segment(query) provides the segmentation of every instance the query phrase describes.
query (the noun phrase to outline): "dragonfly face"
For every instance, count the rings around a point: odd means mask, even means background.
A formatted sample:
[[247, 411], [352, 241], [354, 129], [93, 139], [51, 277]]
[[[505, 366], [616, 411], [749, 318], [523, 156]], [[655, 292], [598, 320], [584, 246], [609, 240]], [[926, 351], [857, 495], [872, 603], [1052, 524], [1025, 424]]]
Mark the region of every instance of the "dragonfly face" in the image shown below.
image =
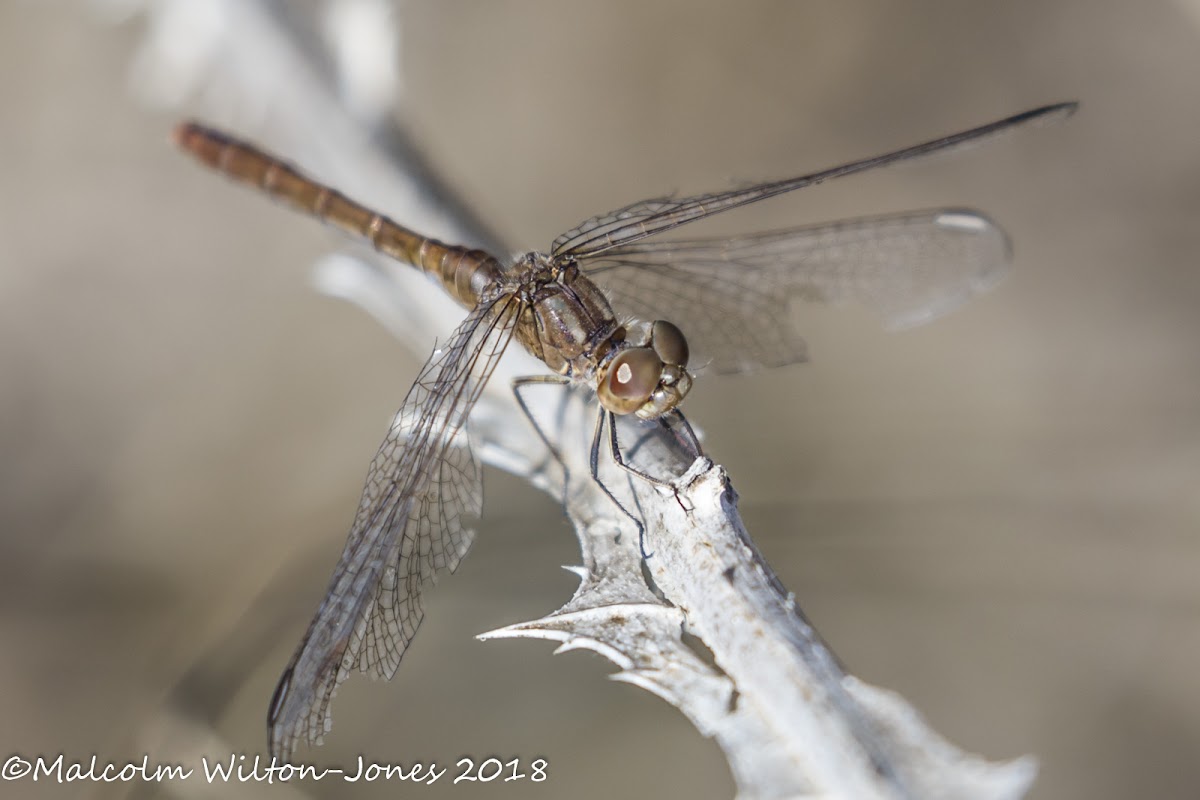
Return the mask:
[[625, 346], [610, 357], [598, 372], [596, 391], [600, 404], [607, 410], [617, 414], [635, 413], [641, 419], [656, 419], [673, 411], [691, 389], [692, 379], [686, 368], [689, 353], [686, 339], [678, 327], [666, 320], [657, 320], [652, 323], [640, 323], [623, 329]]

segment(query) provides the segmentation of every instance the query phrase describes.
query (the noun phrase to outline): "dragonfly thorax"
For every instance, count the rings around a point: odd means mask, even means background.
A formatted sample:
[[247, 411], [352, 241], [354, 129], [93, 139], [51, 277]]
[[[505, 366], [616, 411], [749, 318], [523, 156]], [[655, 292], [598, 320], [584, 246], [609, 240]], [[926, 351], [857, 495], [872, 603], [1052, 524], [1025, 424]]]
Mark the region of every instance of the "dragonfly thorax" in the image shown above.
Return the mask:
[[527, 286], [536, 286], [555, 281], [559, 278], [562, 268], [544, 253], [536, 251], [529, 251], [515, 257], [508, 268], [508, 272], [519, 281]]
[[[597, 370], [597, 394], [602, 407], [617, 414], [635, 413], [641, 419], [655, 419], [673, 410], [683, 399], [691, 388], [692, 379], [686, 368], [688, 357], [688, 345], [680, 329], [670, 322], [659, 320], [650, 323], [640, 323], [621, 328], [622, 342]], [[614, 343], [621, 336], [613, 336]]]
[[691, 387], [691, 377], [686, 370], [689, 348], [680, 328], [664, 320], [626, 324], [619, 323], [604, 292], [583, 272], [573, 258], [553, 258], [533, 251], [515, 259], [508, 276], [524, 306], [514, 334], [526, 349], [558, 373], [595, 386], [602, 407], [618, 415], [634, 414], [643, 419], [655, 419], [668, 413], [680, 403]]

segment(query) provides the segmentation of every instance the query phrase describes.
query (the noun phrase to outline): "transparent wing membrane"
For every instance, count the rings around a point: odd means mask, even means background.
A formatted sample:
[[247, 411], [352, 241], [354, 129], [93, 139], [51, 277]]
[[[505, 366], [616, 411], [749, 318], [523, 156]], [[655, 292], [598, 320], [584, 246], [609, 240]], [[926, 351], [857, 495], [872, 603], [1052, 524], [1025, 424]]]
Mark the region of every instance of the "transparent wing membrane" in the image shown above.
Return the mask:
[[699, 366], [707, 362], [718, 373], [739, 373], [806, 360], [806, 351], [793, 307], [798, 300], [835, 304], [855, 302], [880, 315], [890, 328], [919, 324], [948, 311], [1002, 278], [1009, 261], [1009, 244], [1003, 232], [988, 219], [972, 211], [948, 209], [856, 220], [731, 238], [645, 242], [610, 249], [601, 256], [580, 261], [582, 270], [609, 295], [615, 307], [642, 319], [673, 319], [687, 337]]
[[1050, 122], [1070, 115], [1076, 109], [1076, 103], [1061, 103], [1035, 109], [975, 128], [889, 153], [849, 163], [803, 176], [765, 183], [746, 188], [679, 199], [661, 198], [643, 201], [592, 218], [560, 236], [553, 242], [551, 254], [556, 257], [591, 257], [715, 214], [829, 180], [979, 142], [1029, 124]]
[[466, 525], [482, 511], [480, 465], [470, 449], [463, 426], [482, 389], [509, 342], [520, 303], [510, 295], [503, 295], [474, 309], [442, 348], [436, 349], [407, 396], [369, 470], [358, 512], [325, 598], [279, 684], [268, 715], [271, 753], [287, 760], [299, 742], [318, 743], [331, 724], [330, 703], [337, 686], [354, 670], [389, 679], [394, 673], [423, 616], [423, 589], [439, 572], [453, 571], [470, 545], [473, 533]]

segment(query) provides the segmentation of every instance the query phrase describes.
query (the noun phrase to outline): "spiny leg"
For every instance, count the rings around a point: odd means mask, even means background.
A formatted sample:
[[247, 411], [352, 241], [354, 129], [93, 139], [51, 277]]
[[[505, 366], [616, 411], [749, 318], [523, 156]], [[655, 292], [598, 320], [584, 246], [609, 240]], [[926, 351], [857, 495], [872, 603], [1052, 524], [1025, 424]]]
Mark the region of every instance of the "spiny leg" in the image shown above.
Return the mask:
[[[699, 458], [704, 455], [702, 447], [695, 432], [686, 418], [680, 410], [677, 408], [671, 411], [669, 415], [677, 418], [686, 434], [686, 442], [684, 436], [680, 435], [674, 428], [671, 429], [679, 442], [691, 452], [694, 458]], [[665, 427], [669, 427], [664, 417], [659, 420]]]
[[612, 428], [611, 413], [600, 407], [597, 416], [597, 422], [593, 438], [590, 454], [590, 471], [593, 479], [609, 499], [637, 526], [638, 532], [639, 550], [643, 559], [649, 559], [653, 555], [645, 551], [645, 526], [642, 520], [633, 514], [621, 503], [599, 477], [599, 459], [600, 447], [606, 418], [610, 418], [608, 427]]
[[[665, 415], [654, 420], [660, 428], [667, 432], [676, 444], [685, 451], [692, 460], [703, 457], [704, 453], [698, 436], [680, 410], [674, 409]], [[649, 433], [641, 436], [631, 445], [627, 443], [620, 448], [623, 455], [620, 461], [627, 463], [626, 459], [635, 458], [638, 450], [652, 438]], [[674, 424], [669, 420], [677, 420]]]
[[[669, 488], [683, 511], [688, 514], [690, 510], [680, 497], [678, 484], [672, 479], [667, 481], [637, 468], [626, 462], [621, 454], [617, 433], [615, 415], [608, 411], [610, 436], [610, 448], [614, 462], [622, 469], [654, 485]], [[681, 412], [677, 408], [670, 413], [677, 416], [687, 434], [686, 438], [666, 423], [664, 417], [658, 420], [659, 424], [668, 429], [675, 437], [692, 455], [693, 459], [702, 456], [702, 450], [694, 431]]]
[[631, 474], [639, 477], [655, 485], [667, 488], [675, 489], [674, 484], [669, 480], [662, 479], [641, 470], [627, 463], [621, 454], [617, 435], [615, 413], [606, 411], [608, 417], [610, 436], [609, 435], [611, 453], [614, 461], [617, 465]]
[[[570, 472], [565, 460], [554, 443], [550, 439], [537, 420], [522, 394], [522, 389], [537, 385], [552, 385], [566, 387], [570, 385], [570, 380], [564, 377], [556, 375], [538, 375], [514, 378], [511, 383], [514, 394], [521, 409], [548, 450], [552, 458], [559, 464], [563, 471], [563, 501], [565, 506], [567, 488], [570, 481]], [[560, 426], [565, 412], [565, 404], [569, 397], [568, 393], [564, 391], [564, 401], [558, 415]]]

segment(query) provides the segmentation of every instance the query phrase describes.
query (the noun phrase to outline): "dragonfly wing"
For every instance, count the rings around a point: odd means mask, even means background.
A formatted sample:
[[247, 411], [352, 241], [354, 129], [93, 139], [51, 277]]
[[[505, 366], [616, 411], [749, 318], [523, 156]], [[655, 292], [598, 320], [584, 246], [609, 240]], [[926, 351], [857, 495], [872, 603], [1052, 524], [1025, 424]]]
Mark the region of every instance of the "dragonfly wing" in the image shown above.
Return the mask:
[[794, 312], [797, 301], [859, 304], [880, 315], [888, 327], [899, 328], [920, 324], [956, 307], [971, 296], [990, 287], [1005, 274], [1011, 256], [1007, 237], [994, 223], [973, 210], [943, 209], [848, 221], [731, 238], [638, 243], [609, 250], [597, 257], [580, 260], [580, 267], [609, 297], [617, 311], [645, 319], [668, 319], [679, 326], [689, 341], [698, 367], [708, 363], [717, 373], [739, 373], [806, 360], [806, 351]]
[[454, 570], [470, 545], [473, 533], [466, 520], [479, 517], [482, 506], [480, 467], [462, 430], [469, 414], [510, 339], [520, 302], [509, 294], [478, 304], [442, 348], [436, 348], [409, 392], [369, 470], [360, 505], [342, 555], [334, 571], [327, 593], [278, 685], [268, 713], [268, 735], [271, 754], [286, 761], [300, 742], [317, 744], [331, 725], [330, 703], [337, 686], [354, 670], [390, 679], [423, 617], [423, 587], [434, 580], [437, 573]]
[[1078, 104], [1069, 102], [1040, 107], [968, 130], [881, 155], [859, 160], [810, 174], [728, 191], [683, 198], [660, 198], [642, 201], [587, 220], [553, 241], [551, 254], [556, 257], [594, 257], [611, 250], [721, 212], [840, 177], [969, 145], [1033, 124], [1049, 123], [1067, 117], [1076, 110]]

